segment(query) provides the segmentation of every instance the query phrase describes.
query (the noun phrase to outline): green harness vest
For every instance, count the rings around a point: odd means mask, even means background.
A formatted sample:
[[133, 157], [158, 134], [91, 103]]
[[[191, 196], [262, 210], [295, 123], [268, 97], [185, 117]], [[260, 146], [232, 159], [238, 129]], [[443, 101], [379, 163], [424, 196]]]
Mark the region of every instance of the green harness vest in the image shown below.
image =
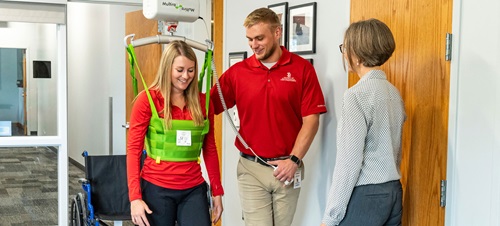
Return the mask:
[[[208, 113], [209, 109], [210, 93], [212, 70], [211, 71], [212, 51], [208, 50], [205, 56], [205, 61], [202, 72], [200, 74], [200, 78], [198, 86], [201, 92], [206, 68], [207, 72], [206, 83], [206, 118], [203, 126], [196, 126], [192, 120], [172, 120], [172, 128], [167, 130], [164, 119], [160, 118], [138, 65], [138, 70], [151, 107], [152, 115], [145, 139], [146, 150], [149, 157], [154, 158], [157, 164], [161, 161], [183, 162], [188, 161], [199, 161], [199, 158], [205, 135], [209, 132], [209, 128]], [[133, 79], [134, 92], [137, 96], [137, 81], [135, 77], [135, 71], [136, 59], [133, 47], [130, 43], [127, 49], [129, 56], [129, 61], [131, 65], [131, 75]], [[185, 134], [190, 135], [190, 142], [178, 145], [179, 134]]]

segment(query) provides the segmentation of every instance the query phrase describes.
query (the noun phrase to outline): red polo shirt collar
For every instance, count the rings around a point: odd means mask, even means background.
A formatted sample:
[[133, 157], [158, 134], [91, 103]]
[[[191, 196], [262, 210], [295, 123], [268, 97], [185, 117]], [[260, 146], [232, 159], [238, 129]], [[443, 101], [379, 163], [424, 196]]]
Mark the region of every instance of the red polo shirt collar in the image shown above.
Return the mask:
[[[281, 50], [282, 50], [282, 54], [277, 63], [274, 67], [277, 65], [284, 65], [289, 63], [291, 59], [291, 54], [287, 49], [282, 46], [280, 46]], [[255, 67], [257, 68], [263, 66], [263, 65], [260, 60], [256, 59], [256, 57], [254, 53], [250, 58], [249, 60], [249, 64], [251, 67]]]

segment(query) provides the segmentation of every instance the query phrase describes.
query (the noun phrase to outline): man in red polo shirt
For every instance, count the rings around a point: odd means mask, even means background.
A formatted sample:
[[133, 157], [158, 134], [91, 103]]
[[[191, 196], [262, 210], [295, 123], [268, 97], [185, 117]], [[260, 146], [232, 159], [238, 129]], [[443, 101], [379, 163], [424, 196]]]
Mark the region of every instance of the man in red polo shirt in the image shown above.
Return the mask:
[[[235, 144], [239, 150], [241, 157], [238, 163], [237, 170], [240, 198], [246, 225], [279, 226], [289, 226], [292, 222], [300, 190], [300, 183], [303, 176], [303, 165], [302, 160], [309, 148], [318, 129], [319, 123], [319, 114], [327, 112], [324, 99], [314, 67], [306, 60], [295, 54], [291, 53], [279, 44], [282, 31], [278, 16], [271, 10], [267, 8], [260, 8], [249, 14], [245, 20], [246, 34], [248, 42], [254, 53], [251, 57], [230, 67], [220, 78], [221, 90], [228, 108], [237, 106], [240, 122], [239, 132], [249, 148], [236, 139]], [[224, 110], [218, 95], [217, 87], [213, 87], [211, 93], [216, 115]]]

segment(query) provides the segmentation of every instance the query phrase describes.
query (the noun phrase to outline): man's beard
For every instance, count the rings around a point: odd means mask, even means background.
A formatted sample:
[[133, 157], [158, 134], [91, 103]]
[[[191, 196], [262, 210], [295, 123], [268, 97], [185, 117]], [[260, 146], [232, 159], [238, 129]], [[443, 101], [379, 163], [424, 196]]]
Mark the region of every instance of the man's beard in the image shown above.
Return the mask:
[[276, 50], [276, 49], [280, 47], [277, 47], [276, 43], [273, 43], [273, 45], [269, 52], [265, 53], [265, 55], [261, 58], [258, 60], [263, 61], [264, 61], [268, 59]]

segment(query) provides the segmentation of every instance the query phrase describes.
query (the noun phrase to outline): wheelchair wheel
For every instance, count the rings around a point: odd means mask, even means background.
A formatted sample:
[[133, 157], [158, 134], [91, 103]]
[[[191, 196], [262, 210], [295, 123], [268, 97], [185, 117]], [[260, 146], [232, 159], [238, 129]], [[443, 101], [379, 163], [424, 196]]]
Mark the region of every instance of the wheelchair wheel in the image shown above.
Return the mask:
[[82, 209], [81, 207], [82, 212], [81, 210], [82, 215], [83, 225], [86, 225], [87, 223], [87, 219], [89, 215], [89, 213], [87, 209], [87, 204], [86, 193], [78, 193], [78, 195], [77, 195], [80, 201]]
[[79, 196], [78, 195], [72, 200], [71, 207], [70, 226], [82, 226], [84, 225], [82, 207], [82, 203]]

